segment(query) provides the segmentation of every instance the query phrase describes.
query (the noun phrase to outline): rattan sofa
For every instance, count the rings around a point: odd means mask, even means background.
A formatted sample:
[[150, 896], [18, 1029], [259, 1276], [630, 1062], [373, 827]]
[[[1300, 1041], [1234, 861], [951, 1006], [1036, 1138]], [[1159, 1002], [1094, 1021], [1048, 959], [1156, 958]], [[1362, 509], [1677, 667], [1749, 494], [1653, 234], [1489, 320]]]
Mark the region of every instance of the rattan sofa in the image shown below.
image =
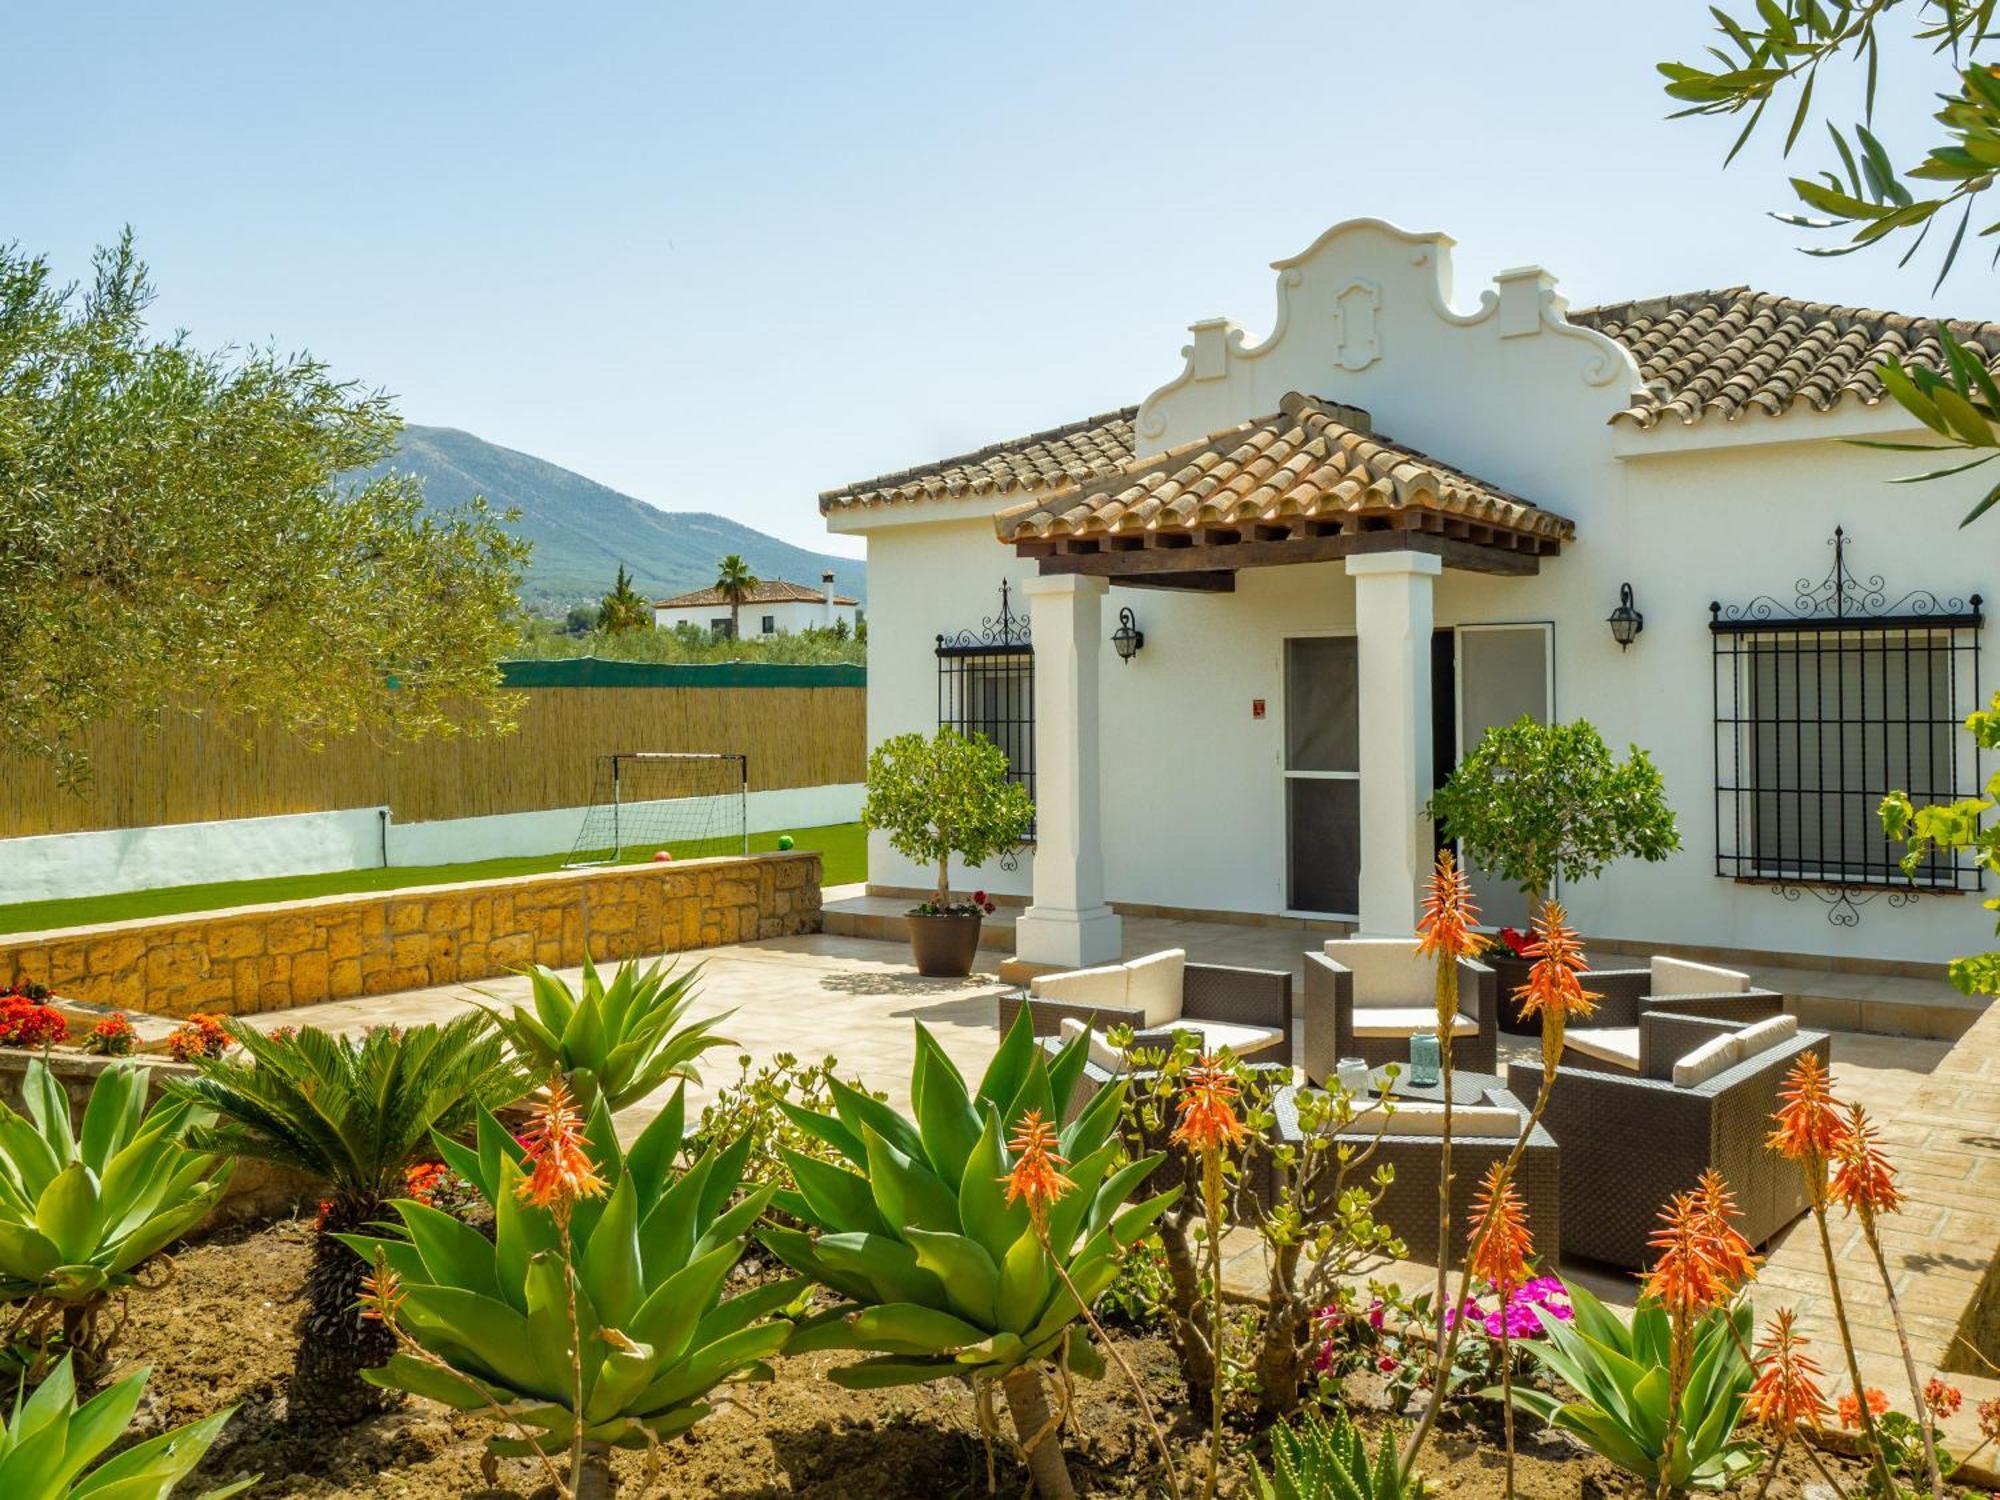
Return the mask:
[[[998, 1001], [998, 1025], [1004, 1036], [1025, 1007], [1036, 1036], [1057, 1037], [1066, 1018], [1104, 1032], [1121, 1025], [1133, 1027], [1133, 1048], [1169, 1048], [1177, 1031], [1190, 1030], [1200, 1034], [1204, 1050], [1227, 1048], [1248, 1061], [1290, 1063], [1293, 1050], [1293, 977], [1285, 972], [1187, 962], [1182, 950], [1170, 950], [1123, 964], [1037, 976], [1026, 991], [1003, 992]], [[1179, 996], [1177, 1010], [1159, 994], [1162, 985]], [[1121, 993], [1115, 970], [1126, 972], [1125, 988]], [[1161, 1019], [1167, 1009], [1175, 1009], [1170, 1019]]]
[[[1737, 1227], [1755, 1245], [1761, 1245], [1805, 1211], [1806, 1203], [1798, 1169], [1764, 1148], [1782, 1081], [1800, 1055], [1810, 1051], [1828, 1063], [1831, 1043], [1826, 1033], [1799, 1029], [1790, 1039], [1749, 1056], [1697, 1084], [1676, 1084], [1674, 1067], [1710, 1038], [1748, 1030], [1744, 1022], [1651, 1009], [1638, 1017], [1644, 1066], [1638, 1075], [1561, 1066], [1542, 1121], [1561, 1146], [1561, 1197], [1565, 1253], [1633, 1270], [1645, 1265], [1658, 1214], [1668, 1195], [1694, 1187], [1704, 1171], [1715, 1168], [1736, 1195], [1744, 1216]], [[1540, 1061], [1513, 1061], [1506, 1072], [1511, 1093], [1532, 1098], [1542, 1081]]]
[[1629, 1074], [1644, 1071], [1641, 1056], [1641, 1017], [1658, 1010], [1739, 1022], [1755, 1022], [1784, 1012], [1784, 995], [1752, 985], [1746, 973], [1657, 955], [1643, 968], [1590, 970], [1582, 977], [1586, 990], [1601, 996], [1593, 1013], [1585, 1021], [1566, 1030], [1564, 1066]]
[[[1373, 1066], [1408, 1061], [1410, 1035], [1435, 1029], [1435, 963], [1417, 954], [1414, 939], [1332, 939], [1319, 951], [1305, 953], [1303, 1068], [1309, 1081], [1323, 1084], [1334, 1075], [1338, 1060], [1357, 1056]], [[1455, 1063], [1472, 1071], [1493, 1072], [1497, 1045], [1498, 981], [1493, 968], [1473, 960], [1459, 960], [1459, 1023], [1453, 1045]]]

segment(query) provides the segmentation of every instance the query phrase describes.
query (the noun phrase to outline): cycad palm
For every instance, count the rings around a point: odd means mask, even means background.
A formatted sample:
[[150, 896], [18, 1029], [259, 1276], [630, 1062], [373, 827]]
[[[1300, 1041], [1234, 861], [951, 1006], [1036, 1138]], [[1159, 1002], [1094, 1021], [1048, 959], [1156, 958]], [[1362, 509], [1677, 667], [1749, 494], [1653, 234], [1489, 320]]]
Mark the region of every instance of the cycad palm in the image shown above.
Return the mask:
[[235, 1023], [230, 1027], [249, 1063], [210, 1063], [199, 1078], [175, 1085], [184, 1095], [215, 1113], [219, 1122], [192, 1135], [196, 1148], [250, 1157], [299, 1172], [324, 1184], [328, 1195], [314, 1240], [290, 1393], [290, 1414], [296, 1422], [348, 1422], [382, 1408], [385, 1393], [360, 1381], [359, 1371], [384, 1363], [395, 1345], [384, 1329], [359, 1317], [358, 1302], [366, 1265], [332, 1236], [386, 1217], [388, 1201], [401, 1195], [404, 1171], [428, 1143], [432, 1130], [451, 1135], [471, 1123], [481, 1108], [498, 1108], [522, 1096], [528, 1085], [486, 1015], [477, 1012], [441, 1026], [372, 1030], [357, 1041], [307, 1027], [288, 1039], [272, 1038]]
[[753, 590], [759, 586], [760, 581], [745, 560], [738, 554], [728, 554], [721, 560], [715, 586], [731, 606], [731, 634], [733, 639], [741, 640], [740, 619], [741, 605]]

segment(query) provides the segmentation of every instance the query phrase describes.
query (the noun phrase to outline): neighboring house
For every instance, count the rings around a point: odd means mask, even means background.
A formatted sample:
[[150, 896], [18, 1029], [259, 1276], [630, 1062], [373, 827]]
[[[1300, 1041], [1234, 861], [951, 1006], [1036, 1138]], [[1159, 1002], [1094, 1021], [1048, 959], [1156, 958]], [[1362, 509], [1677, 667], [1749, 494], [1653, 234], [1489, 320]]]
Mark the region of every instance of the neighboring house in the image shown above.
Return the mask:
[[[746, 637], [803, 632], [807, 629], [831, 629], [841, 621], [853, 632], [857, 624], [858, 600], [836, 594], [831, 571], [824, 573], [818, 590], [783, 580], [763, 580], [743, 596], [740, 612], [742, 634]], [[720, 589], [710, 587], [654, 603], [654, 625], [667, 628], [684, 623], [693, 624], [720, 638], [730, 634], [731, 603]]]
[[[1363, 219], [1338, 225], [1277, 269], [1277, 317], [1261, 342], [1221, 318], [1194, 323], [1181, 372], [1138, 405], [821, 496], [830, 530], [866, 537], [871, 586], [870, 739], [947, 722], [994, 737], [1038, 798], [1035, 846], [976, 877], [989, 891], [1031, 898], [1016, 938], [1022, 960], [1076, 965], [1117, 955], [1118, 905], [1146, 911], [1332, 916], [1379, 934], [1411, 933], [1435, 837], [1421, 810], [1433, 787], [1488, 726], [1521, 716], [1592, 719], [1615, 747], [1646, 746], [1664, 773], [1686, 848], [1664, 864], [1626, 863], [1564, 895], [1587, 935], [1729, 951], [1936, 963], [1991, 936], [1970, 862], [1941, 858], [1904, 880], [1874, 810], [1891, 787], [1938, 801], [1973, 793], [1984, 772], [1960, 721], [1991, 689], [1979, 676], [1982, 605], [2000, 571], [2000, 516], [1957, 529], [1983, 478], [1891, 487], [1923, 461], [1838, 440], [1926, 437], [1884, 393], [1873, 368], [1885, 353], [1937, 367], [1943, 356], [1927, 321], [1731, 289], [1571, 311], [1541, 268], [1504, 271], [1469, 311], [1452, 304], [1449, 240]], [[869, 860], [878, 886], [924, 889], [928, 879], [875, 838]], [[1522, 898], [1481, 876], [1481, 901], [1493, 921], [1521, 921]], [[1953, 325], [2000, 369], [2000, 323]], [[1627, 648], [1607, 621], [1624, 600], [1644, 621]], [[1144, 637], [1128, 661], [1112, 640], [1123, 624]]]

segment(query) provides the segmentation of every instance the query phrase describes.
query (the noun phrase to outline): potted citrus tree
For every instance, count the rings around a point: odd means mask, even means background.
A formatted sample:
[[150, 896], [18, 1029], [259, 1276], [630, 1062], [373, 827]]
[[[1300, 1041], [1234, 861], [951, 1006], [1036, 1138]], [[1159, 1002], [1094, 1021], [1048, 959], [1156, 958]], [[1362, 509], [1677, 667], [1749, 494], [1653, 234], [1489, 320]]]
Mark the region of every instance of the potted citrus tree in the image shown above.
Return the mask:
[[863, 824], [886, 834], [891, 846], [910, 860], [937, 868], [934, 896], [907, 913], [914, 966], [924, 975], [960, 977], [970, 973], [975, 958], [982, 917], [993, 909], [981, 891], [969, 900], [954, 901], [950, 888], [950, 860], [954, 854], [973, 867], [1022, 843], [1033, 821], [1033, 802], [1023, 787], [1009, 779], [1006, 757], [991, 741], [941, 727], [932, 738], [915, 731], [887, 739], [870, 754]]
[[[1526, 895], [1530, 930], [1554, 882], [1594, 878], [1618, 858], [1662, 861], [1682, 847], [1674, 815], [1666, 800], [1662, 778], [1646, 752], [1635, 746], [1618, 762], [1592, 723], [1543, 724], [1526, 715], [1511, 724], [1490, 728], [1434, 795], [1428, 810], [1445, 836], [1461, 845], [1463, 856], [1518, 886]], [[1511, 952], [1492, 952], [1486, 959], [1500, 975], [1503, 1029], [1520, 1033], [1537, 1027], [1519, 1016], [1513, 998], [1531, 963], [1525, 951], [1503, 933], [1501, 941]]]

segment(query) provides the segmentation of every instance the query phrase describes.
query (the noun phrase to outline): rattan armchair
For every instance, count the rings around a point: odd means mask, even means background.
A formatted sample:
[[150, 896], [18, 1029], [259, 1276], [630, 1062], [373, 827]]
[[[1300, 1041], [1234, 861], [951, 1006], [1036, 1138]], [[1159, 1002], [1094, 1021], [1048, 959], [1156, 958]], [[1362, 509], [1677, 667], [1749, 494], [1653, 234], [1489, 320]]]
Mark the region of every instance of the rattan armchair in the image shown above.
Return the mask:
[[[1339, 1059], [1356, 1056], [1375, 1066], [1408, 1061], [1410, 1035], [1436, 1029], [1433, 961], [1416, 956], [1414, 940], [1336, 939], [1305, 955], [1303, 1068], [1309, 1081], [1323, 1084], [1334, 1075]], [[1493, 1072], [1497, 1048], [1498, 982], [1493, 968], [1474, 960], [1459, 960], [1459, 1015], [1463, 1018], [1454, 1045], [1454, 1061], [1471, 1071]], [[1369, 1010], [1398, 1017], [1393, 1024], [1370, 1024]]]
[[[1560, 1165], [1564, 1253], [1636, 1270], [1646, 1263], [1660, 1208], [1670, 1194], [1694, 1187], [1704, 1171], [1715, 1168], [1735, 1193], [1744, 1216], [1737, 1226], [1753, 1245], [1761, 1245], [1805, 1211], [1806, 1199], [1798, 1170], [1764, 1148], [1782, 1081], [1800, 1055], [1810, 1051], [1827, 1063], [1831, 1044], [1826, 1033], [1801, 1030], [1787, 1041], [1744, 1059], [1702, 1083], [1683, 1086], [1673, 1082], [1674, 1063], [1709, 1038], [1744, 1027], [1727, 1019], [1657, 1010], [1639, 1013], [1643, 1070], [1638, 1076], [1561, 1066], [1542, 1121], [1561, 1146]], [[1510, 1091], [1531, 1099], [1541, 1084], [1540, 1062], [1513, 1061], [1506, 1070]]]
[[[1256, 1062], [1278, 1061], [1289, 1067], [1293, 1050], [1293, 976], [1287, 972], [1186, 962], [1183, 969], [1179, 1021], [1208, 1022], [1275, 1033], [1267, 1043], [1250, 1047], [1231, 1041], [1232, 1051]], [[1102, 1032], [1123, 1025], [1134, 1029], [1133, 1048], [1171, 1048], [1177, 1025], [1172, 1022], [1148, 1030], [1144, 1011], [1138, 1007], [1080, 1004], [1037, 996], [1018, 990], [1001, 994], [998, 1001], [998, 1026], [1004, 1036], [1024, 1008], [1030, 1013], [1033, 1033], [1046, 1037], [1059, 1035], [1064, 1018], [1074, 1019]]]
[[1657, 1011], [1744, 1023], [1765, 1019], [1784, 1012], [1784, 995], [1752, 985], [1745, 973], [1657, 956], [1644, 968], [1592, 969], [1582, 977], [1587, 990], [1601, 997], [1585, 1023], [1568, 1029], [1563, 1064], [1583, 1069], [1624, 1073], [1643, 1072], [1640, 1051], [1642, 1017]]

